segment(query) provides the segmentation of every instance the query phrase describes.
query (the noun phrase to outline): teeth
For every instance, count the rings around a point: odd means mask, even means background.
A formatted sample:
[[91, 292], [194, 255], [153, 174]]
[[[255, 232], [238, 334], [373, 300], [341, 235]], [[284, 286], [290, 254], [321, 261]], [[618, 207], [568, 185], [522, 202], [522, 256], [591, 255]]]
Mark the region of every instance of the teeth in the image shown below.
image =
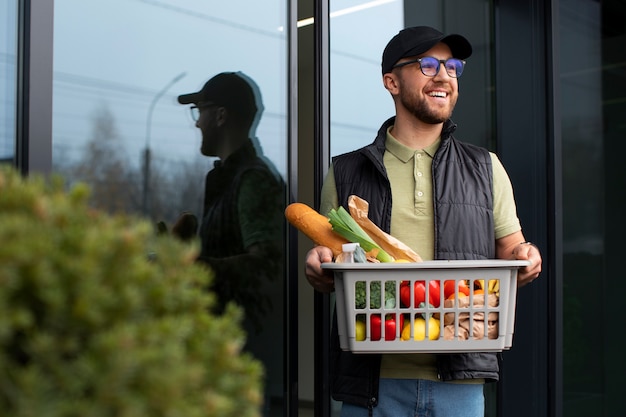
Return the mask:
[[440, 92], [436, 91], [438, 92], [432, 92], [428, 94], [432, 97], [439, 97], [444, 98], [448, 95], [444, 92]]

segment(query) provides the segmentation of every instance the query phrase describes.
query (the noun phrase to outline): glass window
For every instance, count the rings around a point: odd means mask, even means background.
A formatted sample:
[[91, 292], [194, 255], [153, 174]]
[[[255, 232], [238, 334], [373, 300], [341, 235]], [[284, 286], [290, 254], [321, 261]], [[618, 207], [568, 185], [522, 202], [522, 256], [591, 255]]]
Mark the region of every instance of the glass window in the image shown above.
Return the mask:
[[[124, 0], [89, 1], [55, 0], [53, 103], [53, 168], [72, 180], [85, 181], [91, 186], [94, 206], [106, 210], [141, 214], [172, 231], [182, 212], [193, 214], [200, 225], [188, 224], [191, 235], [197, 228], [202, 237], [202, 255], [216, 272], [220, 300], [234, 300], [248, 311], [244, 324], [249, 335], [247, 349], [264, 362], [266, 373], [266, 414], [280, 415], [285, 391], [283, 313], [285, 279], [282, 255], [287, 147], [287, 66], [287, 0], [255, 2], [240, 0], [216, 3], [199, 0], [128, 1]], [[178, 96], [200, 91], [209, 79], [216, 81], [205, 96], [180, 105]], [[200, 119], [196, 122], [191, 116], [191, 105], [198, 106]], [[234, 73], [214, 80], [218, 73]]]
[[[386, 119], [394, 115], [393, 101], [382, 84], [381, 67], [382, 52], [388, 41], [404, 27], [423, 25], [432, 26], [446, 33], [460, 33], [469, 39], [473, 47], [473, 54], [468, 60], [460, 85], [459, 99], [452, 118], [458, 125], [456, 136], [462, 140], [494, 149], [495, 145], [494, 130], [493, 77], [491, 61], [492, 35], [492, 2], [483, 0], [422, 1], [418, 2], [382, 1], [332, 0], [330, 4], [331, 124], [331, 155], [338, 155], [372, 142], [379, 128]], [[384, 16], [385, 24], [381, 26], [380, 19]]]
[[[388, 40], [404, 27], [403, 5], [401, 1], [385, 2], [364, 2], [356, 0], [332, 0], [330, 4], [330, 54], [331, 74], [330, 78], [331, 126], [331, 156], [347, 152], [372, 142], [381, 123], [392, 115], [394, 111], [392, 99], [382, 85], [380, 68], [382, 52]], [[380, 24], [381, 15], [385, 18], [385, 25]], [[356, 7], [365, 5], [369, 7]]]
[[0, 163], [13, 161], [15, 154], [16, 110], [17, 57], [17, 24], [18, 20], [17, 11], [17, 1], [6, 1], [1, 4], [2, 10], [0, 13], [2, 23], [0, 33], [0, 81], [1, 85], [0, 92]]
[[620, 296], [625, 288], [621, 261], [625, 249], [623, 212], [626, 208], [623, 197], [625, 184], [622, 156], [626, 150], [626, 126], [622, 120], [626, 110], [626, 31], [623, 24], [626, 14], [623, 2], [616, 0], [599, 2], [591, 1], [561, 0], [560, 5], [560, 72], [563, 179], [563, 301], [563, 378], [564, 384], [563, 415], [567, 417], [621, 415], [623, 407], [621, 388], [625, 369], [619, 344], [614, 340], [622, 310]]

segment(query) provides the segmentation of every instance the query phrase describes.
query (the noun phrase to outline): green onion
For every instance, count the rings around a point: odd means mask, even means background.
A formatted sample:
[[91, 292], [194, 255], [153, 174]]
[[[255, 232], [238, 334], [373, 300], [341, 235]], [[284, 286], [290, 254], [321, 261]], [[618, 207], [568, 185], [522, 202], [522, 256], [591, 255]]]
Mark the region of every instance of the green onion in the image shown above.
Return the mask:
[[393, 262], [394, 258], [385, 251], [378, 245], [371, 238], [342, 206], [337, 209], [333, 209], [329, 212], [328, 217], [334, 231], [352, 243], [359, 243], [361, 248], [368, 252], [374, 249], [378, 250], [376, 257], [380, 262]]

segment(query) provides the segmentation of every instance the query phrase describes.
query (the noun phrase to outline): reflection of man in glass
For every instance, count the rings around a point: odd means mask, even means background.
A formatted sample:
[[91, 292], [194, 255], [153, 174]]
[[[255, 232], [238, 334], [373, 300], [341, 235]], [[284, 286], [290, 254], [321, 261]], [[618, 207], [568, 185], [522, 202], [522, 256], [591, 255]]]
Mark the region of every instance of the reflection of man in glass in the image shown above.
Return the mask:
[[[206, 176], [203, 217], [200, 226], [201, 250], [199, 261], [207, 263], [215, 273], [214, 289], [218, 297], [218, 308], [222, 309], [227, 302], [234, 301], [244, 309], [246, 314], [246, 328], [260, 331], [265, 317], [271, 310], [281, 308], [282, 298], [270, 295], [281, 289], [282, 263], [282, 241], [284, 198], [285, 191], [283, 181], [268, 161], [263, 157], [253, 141], [255, 131], [263, 109], [258, 89], [255, 83], [240, 72], [219, 73], [209, 80], [199, 92], [178, 96], [180, 104], [192, 104], [191, 111], [202, 134], [201, 154], [218, 157], [214, 167]], [[174, 232], [186, 222], [184, 217], [174, 227]]]

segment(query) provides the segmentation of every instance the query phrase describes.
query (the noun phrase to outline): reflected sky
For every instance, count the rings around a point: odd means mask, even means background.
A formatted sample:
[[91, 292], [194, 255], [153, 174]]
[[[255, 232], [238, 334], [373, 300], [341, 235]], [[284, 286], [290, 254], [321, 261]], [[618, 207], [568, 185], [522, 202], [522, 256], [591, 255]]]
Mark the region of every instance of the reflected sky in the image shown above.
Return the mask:
[[[331, 71], [331, 156], [347, 152], [372, 142], [379, 128], [385, 120], [393, 115], [395, 111], [392, 98], [382, 84], [381, 63], [382, 53], [388, 41], [404, 27], [403, 1], [399, 0], [388, 2], [382, 2], [374, 7], [361, 10], [357, 12], [338, 16], [330, 20]], [[344, 9], [362, 2], [354, 1], [331, 1], [331, 11]]]
[[[200, 137], [187, 108], [176, 103], [177, 95], [198, 90], [211, 76], [224, 71], [242, 71], [255, 80], [260, 87], [265, 110], [256, 133], [264, 151], [284, 176], [286, 169], [287, 40], [285, 32], [287, 12], [285, 1], [127, 0], [55, 0], [54, 59], [53, 161], [78, 159], [92, 134], [95, 116], [105, 110], [112, 114], [116, 130], [131, 161], [140, 163], [142, 150], [148, 145], [157, 159], [167, 163], [199, 157]], [[393, 112], [392, 102], [382, 85], [380, 74], [380, 57], [387, 40], [400, 29], [402, 22], [402, 2], [398, 0], [371, 2], [341, 0], [331, 2], [331, 13], [367, 3], [375, 6], [336, 16], [331, 21], [331, 80], [332, 118], [337, 146], [333, 153], [371, 141], [380, 123]], [[158, 95], [150, 121], [149, 108]], [[385, 16], [385, 24], [381, 25], [381, 15]]]
[[16, 27], [17, 5], [16, 0], [3, 1], [0, 5], [0, 47], [0, 90], [1, 94], [0, 105], [0, 162], [10, 159], [14, 156], [15, 118], [16, 74], [16, 52], [17, 46]]
[[[277, 29], [284, 24], [285, 11], [279, 2], [216, 1], [171, 1], [109, 0], [103, 1], [57, 0], [55, 4], [54, 63], [54, 158], [77, 158], [90, 135], [95, 115], [105, 109], [113, 114], [116, 129], [131, 159], [140, 162], [140, 154], [147, 142], [157, 158], [190, 160], [199, 154], [200, 135], [189, 115], [188, 107], [176, 103], [176, 95], [198, 90], [211, 76], [224, 71], [242, 71], [257, 81], [261, 89], [266, 110], [257, 133], [267, 154], [274, 160], [285, 160], [283, 148], [275, 145], [285, 142], [285, 92], [286, 42], [285, 35]], [[153, 100], [173, 79], [184, 73], [183, 77], [169, 88], [154, 106], [149, 138], [147, 132], [148, 111]]]

